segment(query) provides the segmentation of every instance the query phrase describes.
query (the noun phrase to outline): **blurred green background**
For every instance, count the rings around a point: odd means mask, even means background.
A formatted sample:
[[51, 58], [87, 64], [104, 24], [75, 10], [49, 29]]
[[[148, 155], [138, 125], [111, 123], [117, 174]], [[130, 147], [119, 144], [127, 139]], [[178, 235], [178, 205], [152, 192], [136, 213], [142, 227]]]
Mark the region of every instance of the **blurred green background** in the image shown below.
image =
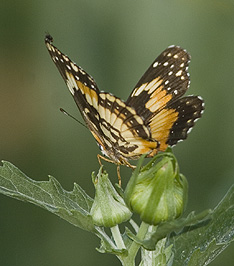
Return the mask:
[[[60, 106], [81, 120], [78, 110], [60, 75], [52, 62], [44, 44], [44, 36], [47, 31], [54, 37], [55, 44], [94, 77], [100, 89], [126, 99], [141, 76], [152, 62], [168, 45], [175, 44], [187, 49], [192, 57], [189, 70], [191, 77], [191, 84], [188, 94], [202, 95], [206, 104], [206, 109], [203, 117], [197, 124], [187, 140], [175, 147], [174, 151], [180, 164], [181, 172], [185, 174], [189, 182], [189, 198], [187, 213], [193, 210], [199, 211], [216, 206], [233, 182], [234, 172], [234, 52], [234, 2], [213, 0], [201, 1], [176, 0], [160, 1], [114, 1], [100, 0], [92, 1], [78, 0], [22, 1], [0, 0], [0, 77], [1, 86], [0, 109], [0, 158], [12, 162], [30, 177], [36, 180], [47, 180], [49, 174], [57, 178], [66, 190], [72, 190], [74, 181], [79, 183], [91, 197], [95, 195], [90, 176], [92, 171], [97, 171], [99, 167], [95, 154], [100, 153], [91, 133], [59, 111]], [[0, 194], [0, 265], [35, 265], [70, 265], [121, 265], [114, 256], [100, 254], [94, 249], [99, 245], [99, 241], [95, 236], [76, 228], [57, 217], [37, 207], [14, 200]], [[221, 254], [211, 265], [233, 265], [234, 255], [232, 245]], [[106, 163], [106, 167], [113, 181], [116, 181], [116, 166]], [[129, 170], [122, 167], [121, 173], [125, 185], [130, 174]]]

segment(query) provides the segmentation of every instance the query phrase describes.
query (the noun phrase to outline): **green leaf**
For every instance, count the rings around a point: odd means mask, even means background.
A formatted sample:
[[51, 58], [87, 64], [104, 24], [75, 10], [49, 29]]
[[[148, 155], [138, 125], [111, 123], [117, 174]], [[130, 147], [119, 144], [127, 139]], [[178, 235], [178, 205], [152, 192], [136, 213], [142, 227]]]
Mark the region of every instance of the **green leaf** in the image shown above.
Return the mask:
[[173, 243], [173, 247], [174, 257], [173, 266], [188, 266], [207, 265], [227, 247], [234, 239], [234, 186], [232, 186], [225, 196], [216, 208], [213, 210], [212, 219], [210, 222], [202, 227], [194, 228], [194, 230], [187, 231], [174, 236], [169, 239], [169, 245]]
[[81, 187], [76, 184], [75, 183], [73, 191], [69, 192], [63, 189], [59, 182], [54, 178], [50, 176], [48, 181], [35, 181], [29, 178], [11, 163], [3, 161], [3, 166], [0, 167], [0, 193], [13, 198], [20, 200], [29, 202], [41, 207], [57, 215], [72, 224], [85, 230], [95, 232], [95, 228], [93, 224], [92, 219], [89, 213], [93, 202], [93, 199], [88, 196]]
[[[127, 250], [123, 249], [118, 249], [114, 242], [109, 237], [106, 233], [103, 227], [96, 227], [96, 234], [101, 240], [101, 244], [99, 248], [97, 248], [95, 249], [101, 253], [105, 253], [114, 254], [118, 256], [119, 255], [127, 255]], [[125, 244], [128, 243], [129, 239], [124, 234], [123, 237]]]
[[166, 238], [169, 234], [173, 234], [176, 231], [180, 231], [180, 235], [181, 234], [185, 232], [191, 231], [197, 228], [201, 227], [210, 222], [211, 218], [211, 210], [207, 210], [195, 215], [194, 211], [187, 216], [189, 217], [177, 219], [173, 221], [169, 222], [162, 223], [157, 226], [154, 226], [154, 229], [149, 233], [148, 234], [145, 240], [141, 240], [136, 237], [129, 229], [126, 229], [126, 232], [129, 238], [130, 238], [148, 250], [155, 250], [156, 246], [156, 245], [161, 239]]

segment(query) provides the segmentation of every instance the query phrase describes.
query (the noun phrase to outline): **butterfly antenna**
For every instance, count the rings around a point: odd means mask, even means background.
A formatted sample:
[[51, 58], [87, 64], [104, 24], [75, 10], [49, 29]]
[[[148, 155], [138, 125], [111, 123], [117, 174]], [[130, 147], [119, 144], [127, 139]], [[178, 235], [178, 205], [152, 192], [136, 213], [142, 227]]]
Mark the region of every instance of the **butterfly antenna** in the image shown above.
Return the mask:
[[83, 126], [83, 127], [87, 128], [87, 126], [81, 122], [76, 118], [70, 114], [62, 108], [60, 108], [60, 111], [64, 114], [72, 118], [77, 122]]

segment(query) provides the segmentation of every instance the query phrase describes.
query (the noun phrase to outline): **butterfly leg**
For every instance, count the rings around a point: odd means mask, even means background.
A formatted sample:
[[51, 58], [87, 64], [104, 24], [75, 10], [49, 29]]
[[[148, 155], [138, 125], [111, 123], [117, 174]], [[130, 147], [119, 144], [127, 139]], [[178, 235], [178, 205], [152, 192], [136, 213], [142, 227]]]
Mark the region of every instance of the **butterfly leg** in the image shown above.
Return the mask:
[[[102, 166], [102, 164], [101, 159], [108, 162], [113, 163], [114, 163], [114, 161], [103, 156], [99, 154], [97, 156], [99, 164]], [[120, 166], [121, 165], [117, 164], [117, 170], [118, 182], [121, 188], [121, 179], [120, 170]]]
[[132, 169], [135, 169], [137, 167], [135, 166], [130, 164], [127, 160], [122, 157], [120, 159], [122, 165], [126, 165], [128, 167]]
[[103, 156], [99, 154], [97, 154], [98, 161], [101, 166], [104, 164], [101, 163], [101, 159], [108, 162], [113, 163], [114, 163], [114, 161]]
[[128, 161], [126, 164], [126, 166], [134, 170], [135, 168], [136, 170], [136, 166], [135, 165], [131, 165]]
[[121, 187], [121, 179], [120, 170], [120, 166], [118, 163], [117, 168], [117, 173], [119, 186]]

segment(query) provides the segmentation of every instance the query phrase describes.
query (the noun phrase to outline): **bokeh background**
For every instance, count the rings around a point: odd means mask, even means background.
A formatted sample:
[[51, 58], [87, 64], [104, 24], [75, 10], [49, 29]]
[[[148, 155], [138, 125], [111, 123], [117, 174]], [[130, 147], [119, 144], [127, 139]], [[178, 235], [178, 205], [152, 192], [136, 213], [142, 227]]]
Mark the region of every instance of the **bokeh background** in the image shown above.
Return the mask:
[[[49, 174], [57, 178], [66, 190], [72, 190], [74, 181], [79, 183], [91, 197], [95, 194], [90, 177], [92, 171], [97, 171], [99, 167], [96, 156], [99, 151], [91, 134], [76, 122], [61, 113], [58, 108], [62, 107], [77, 118], [81, 119], [79, 112], [61, 77], [51, 60], [44, 44], [44, 36], [47, 31], [54, 37], [54, 43], [93, 76], [101, 90], [107, 91], [126, 99], [141, 76], [152, 62], [168, 45], [175, 44], [187, 49], [192, 57], [189, 70], [191, 77], [191, 84], [188, 94], [202, 95], [206, 104], [206, 109], [203, 117], [197, 124], [187, 140], [175, 147], [174, 151], [180, 163], [181, 172], [185, 174], [189, 182], [189, 198], [187, 213], [193, 210], [198, 212], [208, 208], [214, 208], [232, 184], [234, 175], [234, 52], [234, 2], [213, 0], [202, 1], [172, 0], [165, 1], [153, 0], [148, 1], [66, 0], [35, 1], [27, 0], [0, 0], [0, 82], [1, 86], [0, 109], [0, 158], [12, 162], [30, 177], [36, 180], [47, 180]], [[35, 265], [70, 265], [121, 265], [114, 256], [100, 254], [94, 249], [100, 245], [97, 237], [74, 227], [61, 219], [37, 207], [0, 195], [0, 265]], [[233, 265], [234, 255], [232, 244], [211, 265]], [[109, 164], [105, 164], [112, 180], [116, 182], [116, 166]], [[129, 170], [122, 167], [121, 171], [124, 185], [130, 174]]]

